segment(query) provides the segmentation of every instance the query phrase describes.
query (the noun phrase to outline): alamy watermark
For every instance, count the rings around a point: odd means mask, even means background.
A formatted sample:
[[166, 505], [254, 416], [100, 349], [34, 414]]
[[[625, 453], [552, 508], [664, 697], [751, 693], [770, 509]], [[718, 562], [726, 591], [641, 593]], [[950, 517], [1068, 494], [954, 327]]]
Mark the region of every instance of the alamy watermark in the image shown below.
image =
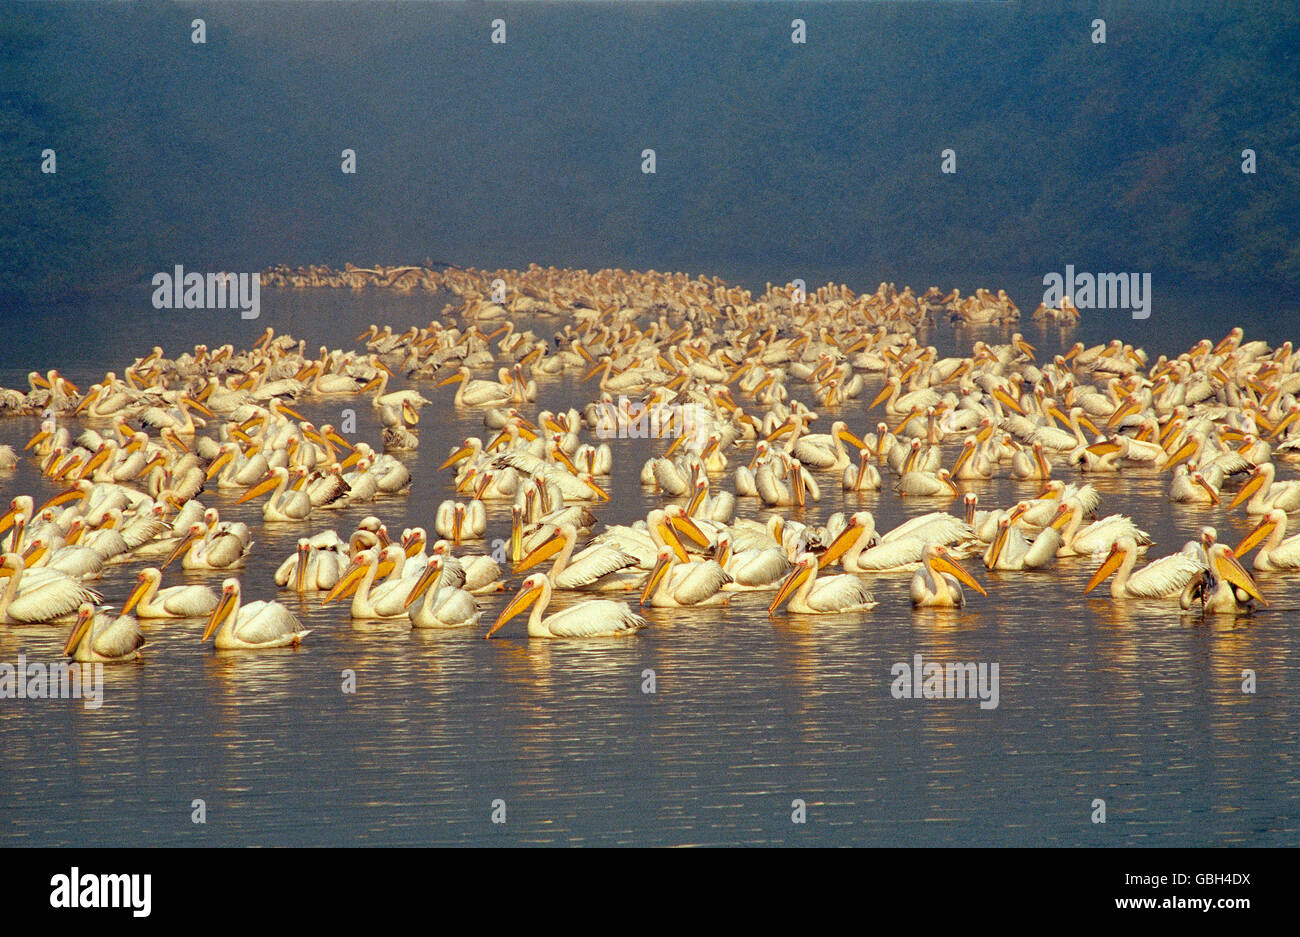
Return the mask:
[[1067, 297], [1077, 309], [1131, 309], [1133, 320], [1149, 319], [1151, 308], [1151, 273], [1076, 273], [1074, 265], [1067, 265], [1064, 274], [1050, 272], [1043, 276], [1043, 284], [1046, 288], [1042, 302], [1048, 308], [1058, 308]]
[[96, 710], [103, 705], [103, 663], [86, 664], [59, 660], [49, 664], [39, 661], [28, 663], [25, 654], [19, 654], [17, 665], [0, 661], [0, 700], [11, 699], [82, 699], [86, 710]]
[[73, 866], [68, 874], [56, 874], [51, 879], [50, 906], [56, 909], [129, 909], [136, 918], [148, 917], [151, 912], [151, 874], [97, 874], [80, 872], [79, 867]]
[[999, 663], [973, 662], [949, 663], [923, 662], [922, 654], [917, 653], [911, 663], [901, 662], [893, 664], [890, 671], [894, 679], [891, 685], [891, 695], [896, 699], [980, 699], [980, 709], [996, 709], [1000, 703]]
[[607, 400], [597, 405], [595, 433], [600, 439], [654, 439], [687, 437], [683, 442], [688, 449], [702, 450], [709, 440], [709, 418], [705, 409], [695, 403], [673, 404], [656, 403], [648, 404], [630, 400], [624, 395], [620, 395], [616, 404]]
[[206, 310], [238, 308], [241, 312], [241, 318], [247, 320], [257, 319], [260, 314], [260, 274], [223, 272], [211, 273], [185, 272], [181, 265], [176, 265], [173, 272], [159, 272], [152, 277], [151, 282], [155, 289], [152, 295], [152, 305], [157, 309], [197, 309]]

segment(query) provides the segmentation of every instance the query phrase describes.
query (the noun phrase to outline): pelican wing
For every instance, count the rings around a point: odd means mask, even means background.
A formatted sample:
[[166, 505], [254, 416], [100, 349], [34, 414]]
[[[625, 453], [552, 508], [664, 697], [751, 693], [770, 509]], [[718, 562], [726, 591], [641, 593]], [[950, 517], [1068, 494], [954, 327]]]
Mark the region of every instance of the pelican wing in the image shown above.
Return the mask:
[[844, 574], [817, 578], [808, 600], [809, 605], [822, 611], [832, 612], [868, 609], [878, 604], [872, 594], [858, 578], [850, 574]]
[[48, 621], [73, 615], [84, 601], [97, 605], [103, 598], [99, 592], [84, 587], [80, 582], [65, 575], [50, 571], [51, 575], [41, 578], [28, 589], [29, 575], [25, 573], [19, 594], [8, 607], [7, 616], [10, 620], [34, 623]]
[[789, 573], [792, 567], [784, 551], [778, 548], [751, 550], [734, 554], [730, 564], [730, 571], [737, 584], [749, 586], [775, 584]]
[[924, 549], [928, 545], [928, 541], [915, 537], [907, 537], [878, 545], [862, 552], [858, 558], [858, 568], [863, 570], [882, 571], [904, 569], [921, 562]]
[[1024, 568], [1031, 569], [1036, 569], [1051, 565], [1055, 560], [1062, 541], [1060, 532], [1049, 527], [1044, 529], [1034, 540], [1025, 553], [1023, 559]]
[[251, 644], [265, 644], [280, 640], [289, 635], [303, 630], [300, 622], [285, 606], [277, 602], [255, 601], [242, 606], [239, 613], [239, 621], [235, 628], [236, 637], [241, 641]]
[[685, 575], [675, 583], [674, 594], [679, 600], [695, 602], [704, 600], [718, 593], [724, 585], [732, 583], [734, 578], [715, 561], [707, 560], [677, 566], [675, 569], [686, 569]]
[[95, 632], [90, 642], [92, 650], [97, 654], [107, 658], [124, 658], [132, 654], [146, 643], [138, 621], [133, 615], [122, 615], [100, 627], [99, 623], [102, 619], [97, 616]]
[[655, 458], [651, 463], [654, 476], [657, 484], [665, 493], [676, 496], [684, 493], [689, 490], [689, 484], [684, 472], [668, 458]]
[[1119, 539], [1126, 536], [1132, 537], [1139, 546], [1149, 545], [1153, 542], [1148, 533], [1138, 528], [1131, 518], [1115, 513], [1091, 524], [1077, 533], [1072, 543], [1073, 549], [1080, 553], [1091, 553], [1107, 551]]
[[932, 512], [908, 520], [880, 537], [880, 544], [914, 538], [939, 545], [950, 545], [966, 540], [974, 536], [973, 529], [960, 518], [944, 512]]
[[211, 614], [220, 602], [218, 596], [208, 588], [196, 585], [173, 587], [159, 591], [155, 600], [167, 612], [178, 617], [197, 617]]
[[620, 570], [638, 565], [636, 557], [618, 548], [605, 545], [598, 545], [586, 549], [574, 557], [566, 567], [555, 579], [556, 588], [579, 589], [591, 585]]
[[510, 468], [527, 475], [547, 475], [551, 469], [551, 464], [542, 459], [520, 452], [507, 452], [495, 457], [490, 464], [491, 468], [500, 470]]
[[1130, 575], [1125, 590], [1134, 597], [1155, 598], [1177, 597], [1192, 579], [1204, 569], [1203, 563], [1187, 554], [1179, 553], [1155, 561]]
[[547, 617], [543, 622], [555, 637], [582, 637], [631, 633], [646, 626], [646, 621], [631, 611], [625, 604], [606, 600], [595, 600], [585, 602]]
[[1274, 567], [1289, 569], [1300, 568], [1300, 535], [1285, 539], [1274, 549], [1268, 552], [1268, 559]]

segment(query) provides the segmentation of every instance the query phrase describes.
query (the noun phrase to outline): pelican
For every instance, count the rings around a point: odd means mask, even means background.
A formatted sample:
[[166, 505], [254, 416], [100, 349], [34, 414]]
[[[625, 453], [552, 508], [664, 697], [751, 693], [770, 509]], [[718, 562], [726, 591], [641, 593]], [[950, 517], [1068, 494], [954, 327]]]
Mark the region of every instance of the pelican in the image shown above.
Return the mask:
[[664, 547], [659, 550], [656, 563], [641, 594], [641, 606], [649, 603], [655, 607], [692, 607], [725, 603], [727, 598], [722, 589], [733, 579], [718, 562], [713, 559], [679, 563], [672, 548]]
[[1116, 514], [1105, 517], [1080, 530], [1081, 512], [1079, 505], [1070, 501], [1063, 501], [1050, 526], [1062, 532], [1062, 543], [1057, 554], [1062, 556], [1079, 555], [1092, 555], [1111, 548], [1119, 539], [1128, 538], [1133, 540], [1137, 549], [1144, 552], [1152, 542], [1150, 536], [1142, 530], [1127, 516]]
[[505, 608], [484, 638], [489, 638], [510, 619], [532, 604], [533, 609], [528, 620], [527, 632], [530, 638], [571, 638], [633, 634], [647, 626], [646, 620], [632, 612], [626, 604], [607, 600], [593, 600], [584, 602], [544, 618], [544, 612], [552, 599], [552, 587], [549, 579], [545, 574], [537, 573], [525, 579], [518, 594]]
[[977, 479], [988, 479], [992, 477], [994, 469], [993, 464], [985, 454], [977, 448], [977, 439], [973, 436], [968, 436], [963, 443], [962, 451], [959, 455], [951, 471], [951, 477], [962, 480]]
[[218, 488], [238, 487], [246, 489], [262, 481], [270, 470], [270, 466], [265, 455], [260, 450], [260, 446], [254, 442], [247, 453], [241, 450], [238, 443], [233, 441], [221, 444], [221, 453], [209, 465], [205, 473], [205, 479], [210, 480], [216, 477]]
[[39, 623], [65, 620], [72, 617], [83, 603], [97, 604], [102, 598], [101, 594], [82, 585], [80, 581], [54, 570], [26, 570], [22, 556], [15, 553], [6, 553], [0, 560], [0, 576], [8, 578], [4, 591], [0, 593], [0, 623]]
[[835, 421], [829, 434], [806, 435], [795, 439], [791, 446], [791, 454], [803, 464], [815, 470], [842, 472], [850, 465], [852, 460], [844, 447], [844, 443], [851, 444], [856, 452], [866, 448], [865, 442], [855, 434], [850, 431], [844, 421]]
[[1179, 464], [1176, 468], [1171, 484], [1170, 500], [1177, 503], [1204, 504], [1218, 505], [1220, 501], [1219, 493], [1199, 471], [1189, 472], [1186, 465]]
[[871, 456], [870, 449], [863, 448], [858, 451], [860, 460], [857, 466], [850, 464], [844, 469], [842, 477], [842, 488], [846, 491], [878, 491], [882, 485], [882, 478], [878, 469], [870, 462]]
[[183, 569], [228, 569], [242, 567], [251, 547], [251, 542], [246, 543], [236, 534], [214, 530], [210, 533], [203, 523], [192, 523], [186, 534], [160, 566], [164, 569], [180, 557]]
[[966, 603], [961, 583], [964, 583], [982, 595], [987, 596], [987, 592], [952, 556], [947, 547], [928, 543], [922, 553], [922, 568], [915, 573], [910, 584], [910, 594], [913, 607], [961, 607]]
[[997, 534], [985, 554], [984, 561], [988, 569], [1011, 570], [1042, 569], [1055, 563], [1062, 540], [1061, 534], [1052, 527], [1045, 527], [1032, 542], [1028, 541], [1015, 525], [1028, 508], [1028, 503], [1022, 502], [1007, 515], [997, 521]]
[[1249, 574], [1240, 564], [1234, 552], [1223, 543], [1215, 543], [1209, 548], [1207, 566], [1202, 569], [1180, 596], [1180, 606], [1185, 610], [1190, 609], [1198, 596], [1202, 611], [1217, 614], [1239, 614], [1250, 611], [1252, 602], [1257, 601], [1266, 607], [1268, 603]]
[[486, 509], [483, 502], [477, 499], [472, 499], [467, 503], [446, 500], [439, 505], [435, 514], [434, 529], [439, 536], [447, 538], [457, 544], [465, 540], [480, 540], [484, 538], [487, 524]]
[[1249, 480], [1243, 486], [1227, 509], [1233, 510], [1245, 501], [1247, 514], [1266, 514], [1269, 510], [1276, 508], [1289, 512], [1300, 510], [1300, 480], [1294, 480], [1274, 483], [1275, 469], [1272, 463], [1265, 462], [1254, 469]]
[[[350, 569], [323, 598], [323, 605], [350, 594], [352, 595], [351, 616], [355, 619], [393, 619], [407, 617], [407, 607], [405, 603], [410, 591], [410, 584], [401, 578], [401, 569], [397, 564], [405, 559], [404, 551], [399, 545], [390, 545], [377, 554], [372, 550], [362, 551], [354, 557]], [[376, 587], [375, 582], [378, 575], [385, 575], [385, 580]]]
[[1028, 442], [1041, 444], [1046, 449], [1056, 452], [1075, 453], [1086, 448], [1089, 444], [1081, 429], [1081, 425], [1086, 425], [1090, 431], [1100, 435], [1101, 431], [1089, 418], [1083, 408], [1075, 406], [1070, 409], [1068, 416], [1054, 407], [1049, 408], [1049, 414], [1070, 427], [1070, 433], [1053, 426], [1041, 426], [1029, 435]]
[[815, 556], [806, 552], [798, 555], [794, 562], [794, 570], [781, 586], [768, 608], [770, 617], [784, 603], [788, 602], [789, 611], [798, 614], [826, 614], [870, 610], [879, 604], [856, 576], [846, 574], [818, 577], [818, 562]]
[[139, 648], [146, 644], [137, 619], [125, 613], [115, 619], [105, 614], [96, 614], [93, 605], [87, 602], [79, 606], [77, 620], [64, 647], [64, 654], [79, 662], [116, 663], [140, 659]]
[[485, 405], [494, 406], [512, 402], [515, 397], [514, 389], [503, 381], [499, 383], [487, 380], [470, 380], [471, 370], [463, 365], [452, 375], [439, 382], [436, 386], [441, 387], [458, 382], [462, 383], [454, 396], [454, 404], [459, 407], [464, 406], [476, 407]]
[[[405, 598], [404, 604], [414, 628], [445, 628], [470, 627], [477, 624], [482, 613], [473, 595], [464, 589], [456, 587], [430, 587], [440, 580], [443, 574], [443, 557], [435, 555]], [[417, 607], [411, 608], [422, 595], [424, 599]]]
[[[387, 388], [392, 372], [381, 364], [379, 373], [361, 388], [362, 394], [374, 390], [373, 409], [380, 410], [385, 407], [400, 408], [403, 402], [408, 402], [417, 409], [432, 402], [417, 391], [409, 389], [389, 392]], [[460, 369], [468, 375], [468, 368]], [[457, 393], [457, 404], [462, 403]]]
[[1264, 542], [1252, 563], [1256, 571], [1280, 571], [1300, 569], [1300, 534], [1286, 538], [1288, 520], [1286, 512], [1278, 508], [1268, 510], [1264, 518], [1239, 544], [1234, 552], [1237, 557], [1243, 557], [1258, 544]]
[[1111, 575], [1116, 574], [1109, 590], [1113, 598], [1177, 599], [1190, 582], [1204, 567], [1197, 558], [1182, 552], [1156, 560], [1134, 574], [1133, 570], [1138, 554], [1138, 546], [1133, 537], [1125, 534], [1114, 542], [1106, 558], [1090, 579], [1084, 591], [1085, 595]]
[[263, 504], [263, 519], [268, 522], [294, 522], [304, 520], [312, 513], [313, 507], [309, 494], [300, 488], [306, 477], [300, 470], [296, 471], [297, 478], [291, 487], [289, 481], [290, 473], [287, 468], [274, 467], [262, 482], [251, 488], [236, 500], [236, 504], [243, 503], [273, 490], [272, 496]]
[[[504, 591], [505, 583], [501, 566], [490, 554], [467, 554], [456, 558], [451, 555], [452, 544], [444, 539], [435, 542], [432, 548], [435, 557], [442, 556], [446, 568], [460, 567], [465, 577], [461, 587], [473, 594]], [[419, 538], [425, 534], [421, 528], [416, 528]]]
[[316, 592], [323, 591], [327, 592], [335, 586], [342, 574], [343, 565], [347, 560], [346, 551], [338, 548], [316, 548], [308, 538], [299, 538], [295, 552], [285, 559], [277, 569], [274, 579], [281, 588], [290, 588], [300, 593], [310, 591]]
[[904, 496], [925, 496], [954, 497], [959, 494], [957, 486], [953, 483], [951, 473], [944, 468], [935, 473], [918, 470], [907, 471], [900, 479], [895, 488]]
[[[574, 556], [578, 530], [574, 524], [566, 522], [555, 526], [551, 534], [534, 548], [516, 567], [516, 572], [522, 572], [554, 556], [555, 560], [547, 577], [548, 587], [577, 590], [626, 590], [631, 588], [630, 580], [618, 573], [635, 568], [638, 564], [637, 557], [611, 542], [594, 542]], [[664, 520], [659, 525], [658, 532], [680, 551], [679, 557], [685, 562], [688, 558], [668, 522]]]
[[796, 460], [790, 459], [784, 470], [785, 481], [782, 480], [774, 463], [770, 462], [758, 468], [755, 474], [755, 482], [758, 495], [766, 506], [794, 506], [803, 507], [809, 495], [814, 502], [820, 500], [820, 490], [810, 476]]
[[730, 534], [724, 533], [718, 537], [714, 558], [732, 578], [732, 582], [726, 584], [722, 587], [728, 591], [752, 591], [776, 588], [791, 570], [791, 564], [785, 551], [780, 545], [776, 545], [732, 552]]
[[1039, 442], [1034, 442], [1029, 453], [1019, 448], [1012, 457], [1011, 470], [1012, 477], [1023, 480], [1048, 480], [1051, 476], [1051, 466], [1044, 453], [1043, 445]]
[[137, 577], [138, 584], [128, 598], [122, 609], [122, 615], [128, 615], [134, 610], [138, 618], [182, 618], [206, 616], [213, 612], [219, 603], [219, 599], [213, 591], [203, 586], [195, 585], [182, 585], [159, 590], [162, 574], [158, 568], [148, 567], [140, 572]]
[[283, 605], [277, 602], [256, 601], [241, 606], [240, 581], [234, 578], [228, 578], [223, 581], [222, 597], [210, 619], [201, 640], [205, 642], [215, 634], [215, 647], [219, 649], [258, 649], [289, 646], [297, 646], [311, 631], [303, 629], [299, 620]]

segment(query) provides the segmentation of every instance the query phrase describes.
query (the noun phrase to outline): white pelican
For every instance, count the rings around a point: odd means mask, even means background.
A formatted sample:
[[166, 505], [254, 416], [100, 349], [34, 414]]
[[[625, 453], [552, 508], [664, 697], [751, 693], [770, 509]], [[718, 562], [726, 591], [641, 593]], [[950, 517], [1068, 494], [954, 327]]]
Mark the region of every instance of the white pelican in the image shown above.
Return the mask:
[[1272, 463], [1266, 462], [1255, 468], [1250, 477], [1229, 505], [1227, 510], [1233, 510], [1245, 501], [1247, 514], [1265, 514], [1271, 509], [1276, 508], [1289, 512], [1300, 510], [1300, 479], [1274, 483], [1275, 469]]
[[707, 475], [701, 475], [696, 480], [693, 493], [684, 509], [688, 515], [716, 523], [725, 524], [731, 522], [735, 509], [735, 497], [729, 492], [720, 492], [716, 495], [710, 495], [710, 485]]
[[791, 570], [791, 563], [784, 549], [779, 545], [732, 552], [731, 534], [724, 533], [718, 536], [714, 558], [733, 579], [722, 587], [727, 591], [752, 591], [776, 588]]
[[768, 609], [770, 616], [785, 602], [789, 602], [789, 611], [798, 614], [822, 614], [870, 610], [879, 604], [856, 576], [846, 574], [818, 577], [818, 560], [812, 554], [802, 553], [794, 561], [794, 570], [780, 587]]
[[[401, 569], [397, 564], [405, 559], [404, 551], [397, 545], [390, 545], [377, 554], [374, 550], [363, 551], [355, 556], [350, 569], [323, 598], [322, 603], [326, 604], [351, 594], [351, 617], [355, 619], [393, 619], [406, 617], [406, 600], [410, 591], [410, 583], [401, 578]], [[385, 576], [384, 581], [375, 586], [377, 576]]]
[[1070, 427], [1070, 433], [1053, 426], [1042, 426], [1032, 432], [1027, 441], [1031, 443], [1038, 442], [1046, 449], [1058, 452], [1074, 453], [1090, 445], [1082, 432], [1081, 425], [1086, 425], [1091, 432], [1100, 435], [1101, 431], [1080, 406], [1070, 408], [1068, 416], [1055, 407], [1049, 407], [1049, 414]]
[[138, 618], [181, 618], [206, 616], [215, 610], [219, 602], [217, 595], [209, 588], [197, 585], [182, 585], [159, 590], [162, 574], [158, 568], [147, 567], [137, 575], [138, 584], [129, 596], [122, 609], [123, 616], [129, 614], [134, 610]]
[[203, 537], [209, 530], [203, 523], [193, 523], [189, 528], [185, 536], [160, 566], [164, 569], [180, 557], [184, 569], [227, 569], [241, 567], [251, 548], [251, 542], [246, 544], [238, 536], [231, 534]]
[[979, 479], [988, 479], [992, 477], [994, 469], [993, 464], [985, 454], [977, 448], [977, 439], [973, 436], [968, 436], [963, 442], [962, 449], [951, 471], [951, 477], [962, 480]]
[[1202, 612], [1218, 614], [1238, 614], [1249, 611], [1253, 600], [1268, 605], [1253, 579], [1240, 564], [1234, 552], [1223, 543], [1215, 543], [1209, 547], [1207, 566], [1202, 568], [1180, 595], [1180, 606], [1185, 610], [1190, 609], [1199, 597]]
[[[505, 587], [504, 573], [500, 564], [489, 554], [467, 554], [457, 557], [451, 555], [452, 544], [446, 540], [438, 540], [433, 545], [432, 550], [435, 557], [442, 556], [445, 568], [452, 569], [459, 567], [463, 573], [463, 582], [461, 587], [473, 594], [481, 594], [504, 591]], [[424, 536], [424, 531], [420, 528], [414, 528], [413, 539]]]
[[1182, 552], [1156, 560], [1134, 574], [1133, 570], [1138, 554], [1138, 547], [1132, 536], [1124, 535], [1114, 542], [1106, 558], [1090, 579], [1084, 591], [1088, 593], [1113, 573], [1115, 577], [1109, 592], [1113, 598], [1177, 599], [1190, 582], [1204, 567], [1197, 558]]
[[315, 547], [308, 538], [299, 538], [296, 551], [284, 560], [275, 572], [275, 581], [281, 588], [291, 588], [296, 592], [317, 591], [327, 591], [333, 588], [341, 576], [344, 565], [347, 561], [346, 548], [326, 547]]
[[205, 642], [215, 633], [215, 646], [219, 649], [257, 649], [290, 646], [297, 646], [311, 631], [304, 630], [299, 620], [283, 605], [277, 602], [255, 601], [241, 606], [240, 580], [228, 577], [223, 583], [222, 598], [209, 621], [201, 640]]
[[114, 663], [140, 659], [139, 650], [145, 643], [137, 618], [125, 613], [115, 619], [105, 614], [96, 614], [94, 606], [87, 602], [79, 606], [76, 623], [64, 647], [64, 654], [79, 662]]
[[72, 617], [83, 603], [97, 604], [102, 598], [101, 594], [87, 588], [78, 580], [54, 570], [26, 570], [22, 557], [15, 553], [6, 553], [0, 560], [0, 577], [7, 577], [4, 591], [0, 593], [0, 623], [38, 623], [64, 620]]
[[925, 496], [954, 497], [959, 494], [957, 486], [953, 483], [951, 473], [945, 469], [941, 469], [936, 473], [918, 470], [909, 471], [902, 475], [895, 488], [902, 496]]
[[461, 385], [457, 390], [453, 401], [456, 406], [467, 406], [474, 407], [488, 405], [499, 405], [512, 402], [515, 397], [513, 386], [500, 382], [470, 379], [471, 372], [469, 368], [462, 366], [452, 375], [439, 382], [436, 386], [440, 388], [460, 381]]
[[1258, 571], [1278, 571], [1300, 569], [1300, 534], [1286, 538], [1288, 518], [1285, 511], [1275, 508], [1269, 510], [1264, 518], [1239, 544], [1234, 552], [1240, 558], [1267, 538], [1254, 559], [1253, 568]]
[[267, 478], [247, 491], [236, 500], [236, 504], [246, 502], [260, 495], [275, 490], [272, 495], [263, 506], [263, 519], [269, 522], [293, 522], [306, 519], [312, 513], [313, 507], [308, 493], [300, 488], [306, 477], [302, 470], [295, 470], [295, 481], [290, 485], [290, 471], [282, 466], [270, 469]]
[[[578, 590], [626, 590], [632, 587], [631, 580], [618, 574], [626, 570], [634, 570], [638, 564], [636, 556], [624, 550], [614, 542], [606, 541], [594, 542], [574, 556], [577, 539], [577, 527], [571, 523], [561, 523], [516, 566], [515, 571], [522, 572], [554, 556], [555, 560], [547, 579], [555, 588]], [[660, 535], [667, 538], [670, 546], [676, 544], [681, 559], [686, 562], [687, 556], [666, 519], [659, 526]]]
[[435, 513], [434, 528], [437, 534], [448, 539], [457, 544], [465, 540], [480, 540], [485, 537], [487, 522], [485, 503], [477, 499], [472, 499], [467, 503], [446, 500], [439, 505]]
[[[374, 409], [378, 410], [384, 407], [399, 408], [404, 401], [417, 408], [422, 407], [432, 402], [417, 391], [410, 389], [389, 392], [387, 388], [392, 372], [381, 364], [379, 373], [370, 381], [361, 388], [362, 393], [374, 390], [373, 403]], [[467, 373], [469, 369], [462, 369]], [[461, 402], [458, 398], [457, 403]]]
[[758, 495], [766, 506], [804, 506], [809, 495], [815, 501], [820, 501], [820, 488], [797, 460], [789, 459], [782, 471], [775, 462], [769, 462], [758, 468], [755, 474], [755, 483]]
[[842, 488], [846, 491], [878, 491], [882, 485], [882, 478], [879, 471], [871, 461], [871, 454], [869, 449], [863, 448], [859, 450], [859, 461], [857, 465], [850, 464], [844, 469], [842, 477]]
[[641, 595], [641, 605], [649, 603], [655, 607], [691, 607], [726, 603], [727, 599], [722, 590], [733, 579], [716, 560], [679, 562], [672, 548], [664, 547], [658, 552], [656, 565], [647, 580]]
[[[482, 613], [473, 595], [465, 589], [447, 586], [430, 588], [441, 579], [443, 572], [443, 557], [435, 555], [407, 595], [404, 604], [413, 626], [417, 628], [445, 628], [468, 627], [477, 625]], [[423, 600], [417, 607], [412, 607], [423, 595]]]
[[258, 443], [252, 444], [247, 452], [241, 449], [238, 443], [233, 441], [221, 444], [221, 453], [209, 465], [205, 473], [205, 479], [210, 481], [216, 476], [218, 488], [248, 488], [263, 480], [270, 470], [270, 466]]
[[530, 637], [543, 638], [571, 638], [614, 635], [630, 635], [647, 626], [646, 620], [632, 612], [626, 604], [607, 600], [593, 600], [584, 602], [544, 618], [543, 614], [552, 597], [552, 587], [547, 575], [538, 573], [525, 579], [518, 594], [504, 609], [484, 638], [489, 638], [510, 619], [532, 604], [533, 609], [528, 620], [527, 632]]
[[1111, 438], [1101, 437], [1093, 444], [1073, 451], [1070, 455], [1070, 460], [1080, 466], [1082, 472], [1118, 472], [1124, 448], [1118, 440], [1126, 437]]
[[1044, 453], [1043, 445], [1039, 442], [1034, 442], [1029, 453], [1022, 449], [1017, 450], [1012, 458], [1011, 469], [1012, 477], [1023, 480], [1048, 480], [1051, 476], [1051, 466]]
[[910, 584], [910, 594], [913, 607], [962, 607], [966, 601], [961, 583], [964, 583], [982, 595], [988, 595], [984, 589], [953, 557], [946, 547], [934, 544], [927, 544], [922, 553], [922, 568], [915, 573]]
[[796, 438], [791, 447], [791, 454], [803, 464], [815, 470], [841, 472], [851, 464], [851, 458], [844, 448], [844, 443], [851, 444], [856, 452], [867, 447], [862, 439], [848, 429], [844, 421], [835, 421], [829, 434], [806, 435]]
[[1138, 528], [1132, 518], [1117, 514], [1107, 516], [1080, 530], [1081, 509], [1075, 502], [1067, 500], [1062, 502], [1050, 526], [1062, 532], [1062, 543], [1057, 555], [1063, 556], [1096, 554], [1109, 549], [1119, 540], [1126, 537], [1132, 539], [1139, 550], [1144, 552], [1153, 541], [1146, 532]]
[[1216, 505], [1220, 502], [1219, 493], [1199, 471], [1189, 472], [1186, 465], [1179, 464], [1176, 468], [1171, 484], [1170, 500], [1177, 503], [1206, 504]]
[[[43, 535], [29, 538], [23, 553], [24, 561], [28, 568], [37, 568], [55, 570], [65, 573], [77, 579], [98, 579], [104, 567], [104, 558], [90, 548], [71, 545], [52, 550]], [[75, 528], [79, 532], [80, 520], [74, 522]]]
[[984, 556], [985, 567], [991, 570], [1015, 570], [1040, 569], [1052, 565], [1056, 560], [1062, 540], [1061, 534], [1053, 527], [1045, 527], [1031, 542], [1016, 528], [1016, 523], [1023, 515], [1028, 506], [1026, 502], [1022, 502], [1008, 514], [997, 521], [997, 533]]

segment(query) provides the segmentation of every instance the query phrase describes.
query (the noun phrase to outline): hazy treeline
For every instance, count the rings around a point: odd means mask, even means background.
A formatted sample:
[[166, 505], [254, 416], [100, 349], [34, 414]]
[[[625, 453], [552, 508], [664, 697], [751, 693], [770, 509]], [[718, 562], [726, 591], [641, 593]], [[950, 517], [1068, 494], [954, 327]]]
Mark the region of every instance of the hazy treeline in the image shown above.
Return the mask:
[[[33, 298], [136, 281], [178, 262], [195, 269], [257, 270], [274, 263], [412, 262], [428, 258], [490, 267], [542, 263], [722, 271], [737, 265], [860, 265], [868, 277], [964, 284], [961, 278], [995, 270], [1081, 268], [1154, 271], [1219, 283], [1282, 284], [1300, 279], [1300, 6], [1232, 4], [1217, 12], [1122, 7], [1106, 16], [1106, 44], [1091, 42], [1093, 13], [1063, 7], [1044, 13], [1016, 4], [360, 4], [7, 4], [0, 19], [1, 278], [5, 295]], [[507, 44], [490, 43], [490, 21], [506, 19]], [[357, 174], [339, 172], [343, 148], [357, 151]], [[656, 150], [657, 174], [641, 174], [641, 151]], [[57, 175], [40, 173], [45, 148], [57, 151]], [[191, 43], [191, 20], [206, 20], [206, 44]], [[806, 20], [807, 43], [790, 42], [794, 17]], [[957, 173], [940, 173], [940, 153], [955, 150]], [[1257, 173], [1240, 171], [1247, 148], [1256, 152]]]

